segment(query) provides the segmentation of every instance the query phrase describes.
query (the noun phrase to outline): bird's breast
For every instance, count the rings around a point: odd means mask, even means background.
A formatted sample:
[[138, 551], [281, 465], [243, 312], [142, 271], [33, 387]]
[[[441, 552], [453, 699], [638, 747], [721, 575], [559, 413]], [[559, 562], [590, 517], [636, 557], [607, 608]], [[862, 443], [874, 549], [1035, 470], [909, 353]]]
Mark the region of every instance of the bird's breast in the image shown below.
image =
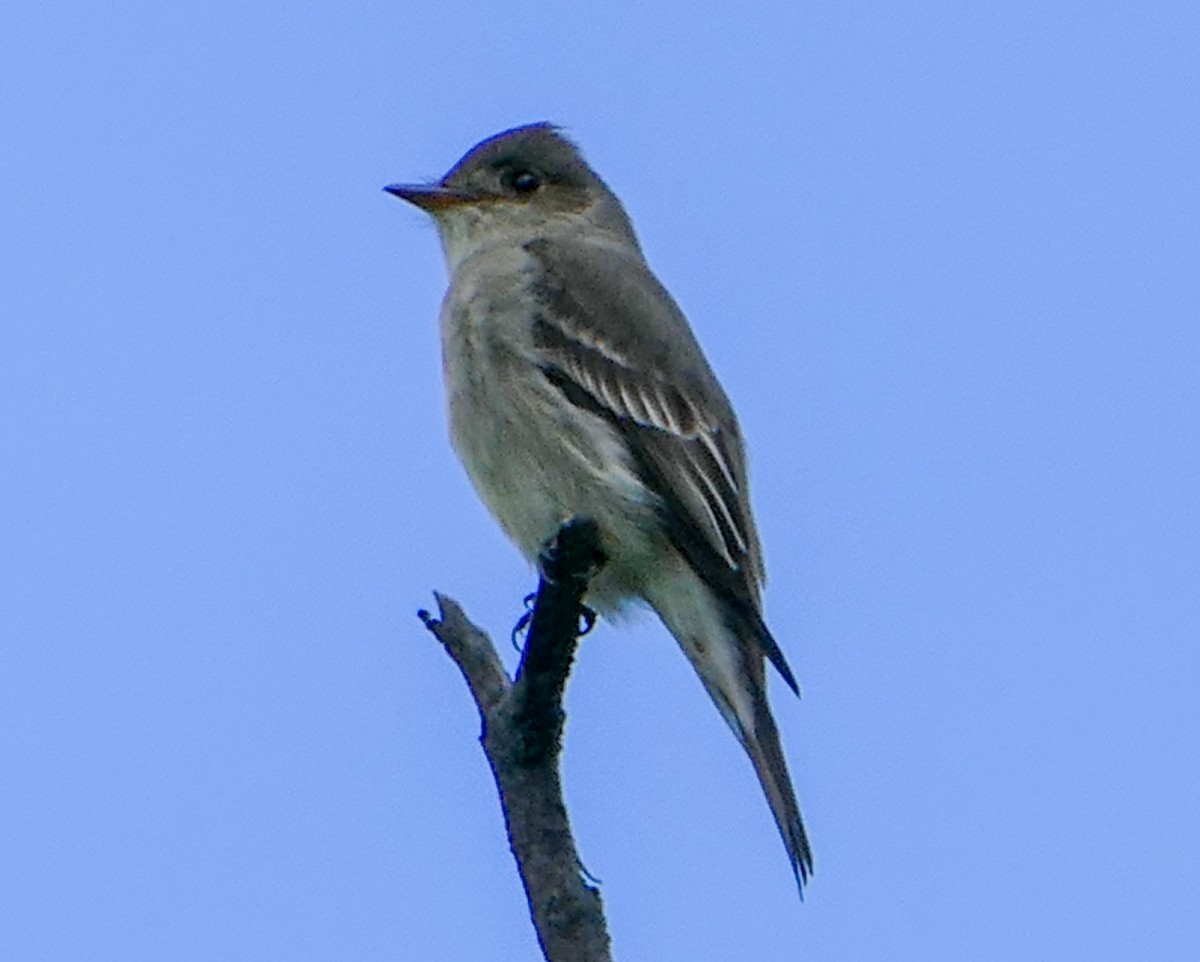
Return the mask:
[[608, 423], [571, 403], [545, 376], [542, 359], [532, 333], [539, 306], [534, 290], [535, 266], [528, 254], [519, 248], [462, 263], [442, 309], [443, 364], [453, 444], [483, 502], [531, 561], [564, 520], [582, 514], [595, 519], [609, 543], [631, 546], [654, 530], [653, 501], [634, 468], [626, 445]]

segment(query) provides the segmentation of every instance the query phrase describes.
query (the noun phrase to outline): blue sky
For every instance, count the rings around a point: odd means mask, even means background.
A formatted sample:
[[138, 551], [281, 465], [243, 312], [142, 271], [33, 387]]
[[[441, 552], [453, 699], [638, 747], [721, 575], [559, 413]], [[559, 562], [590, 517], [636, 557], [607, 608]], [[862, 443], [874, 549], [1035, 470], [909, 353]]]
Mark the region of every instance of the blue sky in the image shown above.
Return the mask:
[[602, 886], [620, 959], [1192, 959], [1199, 941], [1200, 405], [1200, 14], [1194, 4], [623, 4], [548, 7], [474, 4], [24, 4], [0, 13], [0, 285], [0, 537], [0, 944], [17, 960], [528, 960], [537, 954], [462, 679], [414, 617], [442, 589], [503, 640], [534, 580], [472, 495], [445, 437], [436, 314], [445, 276], [434, 229], [379, 188], [440, 173], [476, 140], [519, 122], [561, 122], [627, 204], [655, 269], [680, 301], [741, 414], [768, 568], [767, 617], [805, 688], [798, 702], [776, 683], [773, 700], [817, 853], [817, 875], [803, 906], [750, 769], [669, 637], [650, 617], [588, 636], [570, 687], [564, 781], [583, 857]]

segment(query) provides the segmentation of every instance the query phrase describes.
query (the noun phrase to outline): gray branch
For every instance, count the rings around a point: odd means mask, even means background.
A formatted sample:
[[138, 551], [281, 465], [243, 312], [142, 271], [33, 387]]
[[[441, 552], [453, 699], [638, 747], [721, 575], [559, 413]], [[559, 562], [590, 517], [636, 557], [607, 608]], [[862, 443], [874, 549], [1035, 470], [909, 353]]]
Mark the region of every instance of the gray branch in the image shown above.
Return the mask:
[[497, 785], [511, 849], [516, 860], [541, 948], [547, 962], [611, 962], [610, 945], [600, 894], [586, 882], [563, 800], [559, 766], [564, 715], [562, 699], [577, 645], [584, 592], [589, 581], [603, 563], [595, 523], [577, 518], [563, 525], [541, 556], [541, 579], [524, 649], [515, 680], [510, 680], [489, 637], [468, 620], [458, 603], [437, 593], [439, 616], [418, 612], [426, 627], [435, 635], [462, 672], [480, 712], [483, 730], [481, 741]]

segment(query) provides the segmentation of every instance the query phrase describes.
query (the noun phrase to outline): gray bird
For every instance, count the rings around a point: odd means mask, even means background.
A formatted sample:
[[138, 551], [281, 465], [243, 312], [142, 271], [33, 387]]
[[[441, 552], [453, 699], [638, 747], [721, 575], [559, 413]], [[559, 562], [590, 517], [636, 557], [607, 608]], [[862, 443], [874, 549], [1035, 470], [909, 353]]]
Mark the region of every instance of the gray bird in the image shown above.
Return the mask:
[[433, 215], [451, 275], [441, 312], [443, 363], [453, 443], [479, 495], [511, 538], [531, 562], [566, 519], [583, 515], [597, 522], [607, 563], [590, 586], [587, 601], [603, 615], [639, 598], [653, 608], [677, 641], [754, 765], [801, 888], [813, 869], [812, 855], [766, 695], [765, 662], [768, 658], [794, 692], [798, 684], [761, 615], [762, 554], [748, 499], [745, 453], [736, 417], [680, 309], [649, 268], [621, 202], [556, 127], [542, 123], [508, 130], [473, 147], [437, 184], [393, 185], [384, 189]]

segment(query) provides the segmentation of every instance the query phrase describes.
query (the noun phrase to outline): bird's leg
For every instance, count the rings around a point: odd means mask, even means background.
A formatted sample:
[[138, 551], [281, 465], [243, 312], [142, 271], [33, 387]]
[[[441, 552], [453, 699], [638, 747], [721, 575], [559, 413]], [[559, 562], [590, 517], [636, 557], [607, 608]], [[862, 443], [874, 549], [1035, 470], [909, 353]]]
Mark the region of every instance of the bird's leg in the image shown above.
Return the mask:
[[516, 623], [511, 633], [511, 642], [515, 650], [519, 652], [523, 649], [518, 639], [521, 634], [527, 631], [533, 618], [534, 606], [537, 597], [536, 593], [530, 593], [524, 597], [523, 602], [525, 610]]
[[[562, 563], [560, 542], [561, 530], [542, 544], [538, 554], [537, 566], [541, 579], [554, 584], [557, 579], [556, 573]], [[594, 627], [598, 617], [596, 611], [585, 604], [580, 603], [578, 637], [588, 634]], [[581, 577], [589, 581], [605, 563], [606, 558], [602, 549], [597, 548], [586, 572]], [[514, 631], [514, 644], [516, 632], [526, 629], [532, 617], [531, 599], [535, 597], [531, 595], [524, 600], [529, 609], [522, 617]], [[594, 528], [594, 522], [587, 518], [571, 518], [564, 523], [564, 528], [581, 529], [585, 527]]]
[[[519, 652], [523, 649], [518, 637], [527, 631], [533, 618], [533, 608], [536, 594], [531, 593], [522, 600], [527, 609], [520, 617], [512, 630], [511, 637], [511, 642], [515, 650]], [[587, 605], [580, 604], [580, 626], [577, 636], [581, 637], [591, 632], [595, 625], [598, 618], [596, 611]]]

